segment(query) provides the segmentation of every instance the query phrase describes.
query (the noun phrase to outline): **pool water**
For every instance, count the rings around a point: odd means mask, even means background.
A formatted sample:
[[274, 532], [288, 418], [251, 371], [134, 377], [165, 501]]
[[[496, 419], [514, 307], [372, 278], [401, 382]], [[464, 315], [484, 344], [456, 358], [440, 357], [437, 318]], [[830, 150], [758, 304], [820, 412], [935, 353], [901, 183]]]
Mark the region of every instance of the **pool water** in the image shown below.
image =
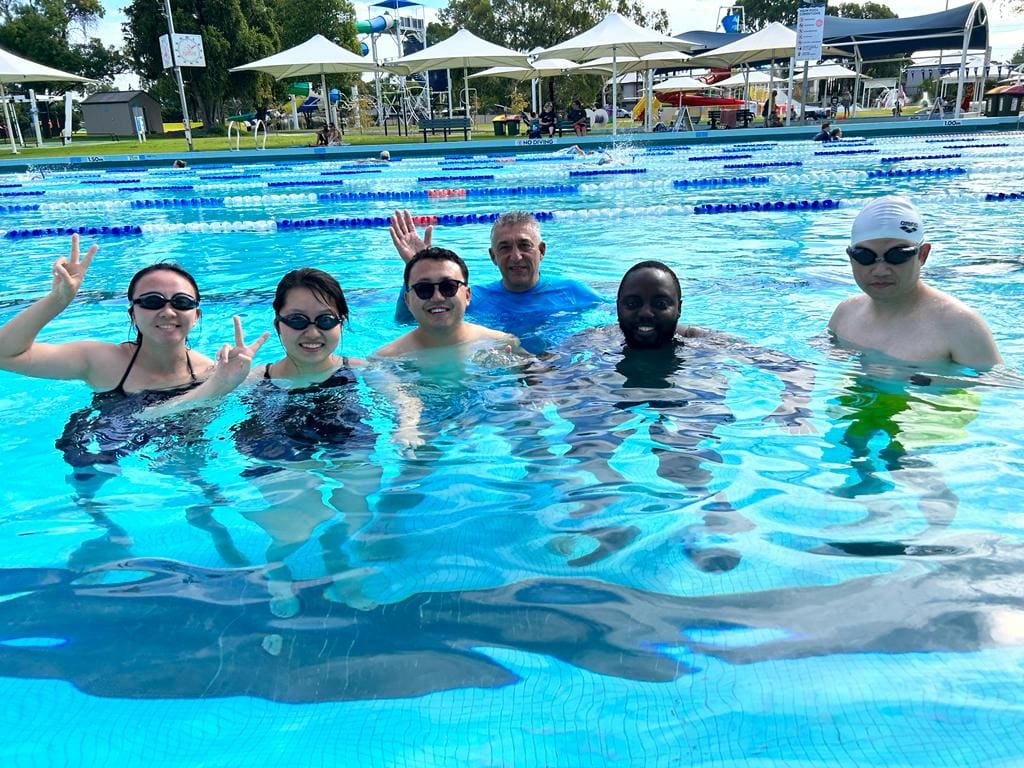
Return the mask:
[[[1020, 430], [1024, 216], [1022, 133], [851, 141], [827, 148], [811, 142], [656, 149], [619, 144], [612, 166], [564, 156], [407, 158], [383, 167], [341, 162], [105, 171], [74, 167], [0, 178], [1, 322], [48, 290], [49, 264], [67, 249], [66, 227], [101, 245], [78, 299], [39, 335], [45, 341], [130, 338], [124, 291], [133, 271], [170, 257], [198, 277], [205, 312], [191, 343], [208, 354], [232, 338], [231, 315], [240, 314], [249, 337], [271, 328], [273, 290], [284, 271], [318, 265], [339, 278], [351, 309], [342, 351], [363, 358], [405, 330], [392, 319], [402, 270], [381, 219], [397, 206], [442, 218], [433, 241], [465, 257], [473, 284], [498, 277], [487, 256], [490, 214], [516, 208], [544, 214], [544, 274], [582, 279], [609, 299], [630, 264], [656, 258], [675, 268], [683, 285], [685, 322], [726, 332], [743, 341], [720, 350], [695, 347], [659, 370], [622, 357], [613, 332], [614, 305], [517, 321], [516, 328], [545, 358], [522, 364], [498, 355], [473, 359], [456, 375], [432, 378], [409, 364], [393, 367], [404, 389], [423, 400], [425, 447], [409, 451], [394, 441], [395, 407], [370, 370], [354, 389], [307, 405], [363, 417], [345, 446], [324, 446], [293, 462], [254, 452], [247, 436], [274, 407], [243, 391], [214, 406], [154, 427], [112, 465], [72, 468], [54, 444], [91, 396], [81, 383], [37, 381], [1, 372], [0, 425], [7, 458], [0, 502], [0, 764], [12, 766], [493, 766], [1018, 765], [1024, 637], [1024, 443]], [[823, 332], [833, 307], [856, 290], [843, 249], [859, 205], [887, 191], [907, 194], [920, 206], [933, 247], [924, 278], [981, 311], [1008, 365], [983, 376], [938, 364], [916, 367], [835, 349]], [[785, 418], [793, 381], [809, 388], [810, 429]], [[258, 357], [267, 363], [282, 354], [273, 338]], [[871, 170], [932, 171], [869, 177]]]

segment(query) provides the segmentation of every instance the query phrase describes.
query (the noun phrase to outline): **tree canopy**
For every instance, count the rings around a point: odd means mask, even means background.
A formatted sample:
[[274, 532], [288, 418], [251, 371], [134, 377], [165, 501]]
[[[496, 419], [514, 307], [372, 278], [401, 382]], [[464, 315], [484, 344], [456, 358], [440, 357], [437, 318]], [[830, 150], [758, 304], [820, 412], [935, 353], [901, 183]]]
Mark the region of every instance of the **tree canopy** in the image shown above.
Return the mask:
[[[226, 116], [226, 105], [230, 99], [245, 107], [254, 107], [284, 93], [284, 85], [276, 83], [269, 75], [257, 73], [229, 73], [229, 69], [293, 46], [318, 33], [352, 50], [358, 50], [355, 34], [353, 6], [346, 0], [246, 0], [244, 12], [240, 0], [175, 0], [173, 11], [175, 32], [179, 34], [198, 34], [202, 36], [207, 67], [203, 68], [186, 68], [183, 73], [188, 83], [186, 91], [195, 117], [208, 125], [220, 125]], [[177, 102], [171, 71], [163, 69], [158, 38], [167, 32], [162, 4], [149, 0], [133, 0], [125, 11], [128, 20], [124, 26], [126, 55], [149, 89], [167, 106]]]
[[[775, 21], [791, 26], [797, 22], [797, 3], [792, 0], [737, 0], [737, 4], [743, 6], [746, 25], [751, 30], [756, 31]], [[881, 3], [873, 2], [857, 3], [853, 1], [827, 5], [827, 14], [847, 18], [870, 19], [881, 19], [898, 17], [889, 7]]]
[[1022, 45], [1011, 58], [1010, 63], [1015, 65], [1024, 63], [1024, 45]]
[[[124, 71], [126, 63], [115, 48], [105, 46], [96, 38], [86, 39], [82, 42], [72, 42], [72, 37], [80, 38], [105, 14], [98, 0], [31, 0], [22, 3], [0, 2], [0, 47], [25, 58], [65, 71], [109, 83], [116, 74]], [[57, 83], [46, 85], [52, 90], [63, 87]], [[79, 35], [70, 34], [77, 28]]]

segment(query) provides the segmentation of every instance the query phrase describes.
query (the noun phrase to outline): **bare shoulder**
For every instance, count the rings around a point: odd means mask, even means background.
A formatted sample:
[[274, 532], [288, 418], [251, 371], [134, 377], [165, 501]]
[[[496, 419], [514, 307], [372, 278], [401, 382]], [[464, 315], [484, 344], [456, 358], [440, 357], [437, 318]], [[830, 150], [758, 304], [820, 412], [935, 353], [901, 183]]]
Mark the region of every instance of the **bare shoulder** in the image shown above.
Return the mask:
[[409, 341], [409, 337], [412, 332], [408, 332], [391, 342], [381, 347], [374, 352], [375, 357], [391, 358], [400, 356], [408, 352], [411, 348]]
[[491, 340], [506, 341], [509, 343], [518, 343], [515, 336], [483, 326], [477, 324], [466, 322], [465, 325], [470, 334], [469, 341], [486, 340]]
[[868, 297], [862, 294], [853, 296], [842, 301], [835, 307], [829, 321], [828, 328], [834, 331], [838, 331], [839, 326], [847, 319], [857, 314], [862, 311], [869, 301]]

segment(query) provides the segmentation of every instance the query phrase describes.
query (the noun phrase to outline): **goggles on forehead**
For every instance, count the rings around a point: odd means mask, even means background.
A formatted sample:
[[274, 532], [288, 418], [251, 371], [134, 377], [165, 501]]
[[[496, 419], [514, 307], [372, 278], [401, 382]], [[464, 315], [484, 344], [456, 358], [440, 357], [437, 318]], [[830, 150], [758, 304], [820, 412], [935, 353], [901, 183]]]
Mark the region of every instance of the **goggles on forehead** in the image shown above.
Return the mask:
[[418, 282], [410, 286], [408, 290], [413, 291], [420, 300], [427, 300], [433, 297], [435, 292], [435, 288], [440, 291], [442, 298], [449, 298], [453, 297], [461, 286], [469, 285], [465, 282], [449, 278], [445, 278], [437, 282], [424, 281]]
[[870, 249], [863, 247], [847, 247], [846, 252], [849, 257], [863, 266], [869, 266], [881, 260], [893, 265], [902, 264], [919, 254], [920, 246], [896, 246], [879, 255]]
[[327, 313], [319, 315], [314, 319], [311, 320], [307, 315], [297, 313], [284, 316], [278, 316], [278, 321], [288, 327], [298, 331], [304, 330], [313, 323], [319, 330], [327, 331], [332, 329], [343, 323], [342, 319], [335, 315]]
[[198, 300], [191, 296], [185, 293], [177, 293], [168, 299], [158, 292], [151, 292], [143, 294], [132, 300], [132, 304], [147, 310], [159, 310], [170, 304], [174, 310], [185, 311], [195, 309], [198, 305]]

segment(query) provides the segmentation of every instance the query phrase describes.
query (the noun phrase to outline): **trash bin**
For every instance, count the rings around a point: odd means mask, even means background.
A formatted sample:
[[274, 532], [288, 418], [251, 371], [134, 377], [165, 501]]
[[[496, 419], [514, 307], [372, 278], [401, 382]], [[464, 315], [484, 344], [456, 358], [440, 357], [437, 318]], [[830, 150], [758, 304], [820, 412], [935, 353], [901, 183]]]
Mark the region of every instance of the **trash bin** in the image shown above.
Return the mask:
[[496, 116], [492, 121], [495, 136], [504, 136], [506, 133], [505, 116]]
[[520, 120], [515, 117], [508, 117], [505, 124], [507, 133], [510, 136], [517, 136], [520, 131]]

